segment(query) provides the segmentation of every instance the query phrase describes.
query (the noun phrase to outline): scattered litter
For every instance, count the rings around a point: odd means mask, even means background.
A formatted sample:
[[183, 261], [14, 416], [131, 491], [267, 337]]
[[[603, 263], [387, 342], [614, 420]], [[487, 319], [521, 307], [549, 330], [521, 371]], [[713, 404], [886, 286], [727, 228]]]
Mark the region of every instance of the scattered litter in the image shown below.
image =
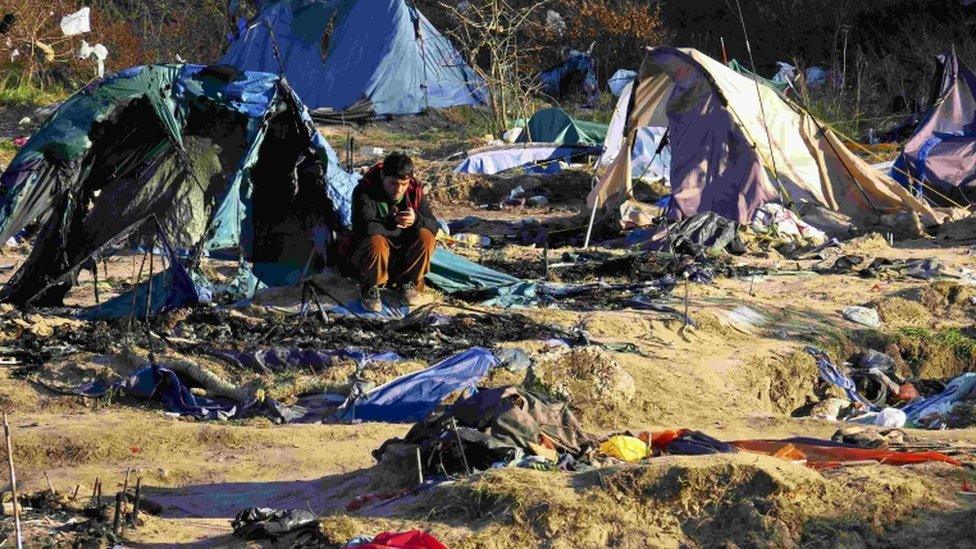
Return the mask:
[[881, 322], [877, 310], [859, 306], [851, 306], [843, 309], [842, 314], [844, 318], [853, 322], [867, 326], [871, 328], [880, 328]]
[[232, 521], [233, 535], [244, 540], [259, 540], [266, 539], [275, 540], [289, 534], [293, 534], [302, 530], [313, 530], [317, 527], [318, 517], [308, 510], [281, 510], [252, 507], [240, 511]]
[[90, 21], [90, 7], [84, 7], [77, 11], [63, 17], [60, 22], [60, 28], [65, 36], [73, 36], [91, 32]]

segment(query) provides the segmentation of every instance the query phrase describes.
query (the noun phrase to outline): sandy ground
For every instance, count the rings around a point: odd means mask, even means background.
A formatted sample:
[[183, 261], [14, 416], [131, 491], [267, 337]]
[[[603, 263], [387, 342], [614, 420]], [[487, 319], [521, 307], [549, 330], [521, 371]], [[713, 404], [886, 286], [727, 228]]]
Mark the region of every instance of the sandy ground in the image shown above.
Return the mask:
[[[115, 489], [128, 471], [142, 477], [147, 496], [163, 506], [163, 512], [126, 536], [131, 544], [149, 547], [239, 545], [230, 535], [230, 518], [244, 507], [308, 508], [325, 518], [322, 529], [337, 539], [389, 529], [428, 528], [454, 546], [502, 547], [540, 545], [558, 547], [722, 545], [722, 528], [744, 546], [761, 545], [763, 536], [779, 540], [771, 545], [904, 546], [923, 544], [949, 546], [973, 539], [973, 500], [956, 494], [963, 481], [976, 482], [970, 471], [938, 464], [900, 468], [878, 465], [825, 474], [777, 459], [751, 456], [658, 459], [641, 466], [574, 475], [520, 470], [493, 471], [434, 491], [349, 513], [343, 510], [351, 499], [390, 484], [369, 453], [387, 439], [405, 434], [410, 425], [367, 424], [275, 426], [264, 420], [212, 424], [174, 419], [149, 406], [113, 402], [95, 403], [56, 395], [35, 384], [13, 377], [7, 366], [0, 366], [0, 407], [11, 416], [20, 485], [26, 491], [46, 488], [45, 473], [57, 491], [90, 493], [96, 477]], [[527, 309], [522, 312], [539, 322], [583, 327], [596, 342], [632, 343], [638, 352], [616, 352], [611, 355], [635, 381], [636, 395], [626, 407], [580, 413], [585, 428], [592, 432], [692, 428], [724, 440], [796, 436], [831, 437], [839, 424], [794, 416], [815, 381], [816, 369], [802, 351], [804, 345], [828, 340], [831, 333], [843, 340], [831, 351], [853, 350], [863, 329], [840, 316], [844, 306], [874, 304], [897, 297], [915, 301], [932, 283], [913, 279], [866, 279], [851, 275], [809, 275], [809, 265], [771, 256], [746, 256], [738, 260], [775, 269], [770, 275], [754, 279], [723, 279], [689, 288], [690, 315], [700, 324], [695, 330], [664, 314], [638, 311]], [[869, 239], [844, 251], [891, 259], [936, 258], [949, 267], [976, 269], [967, 241], [913, 240], [888, 246]], [[916, 317], [884, 319], [883, 331], [910, 325], [933, 329], [972, 326], [974, 309], [962, 305], [940, 309], [924, 305]], [[109, 297], [132, 277], [133, 257], [110, 258], [100, 298]], [[976, 429], [949, 431], [911, 431], [909, 435], [976, 444]], [[83, 272], [68, 301], [76, 306], [94, 303], [91, 275]], [[488, 217], [514, 219], [535, 214], [567, 215], [579, 210], [579, 203], [561, 210], [492, 212]], [[761, 325], [744, 325], [729, 314], [745, 305], [766, 319]], [[0, 257], [0, 267], [16, 267], [27, 250], [6, 250]], [[450, 217], [480, 214], [478, 207], [452, 204], [442, 210]], [[384, 135], [356, 129], [357, 145], [383, 141]], [[536, 341], [510, 343], [532, 349]], [[957, 364], [961, 373], [976, 364]]]

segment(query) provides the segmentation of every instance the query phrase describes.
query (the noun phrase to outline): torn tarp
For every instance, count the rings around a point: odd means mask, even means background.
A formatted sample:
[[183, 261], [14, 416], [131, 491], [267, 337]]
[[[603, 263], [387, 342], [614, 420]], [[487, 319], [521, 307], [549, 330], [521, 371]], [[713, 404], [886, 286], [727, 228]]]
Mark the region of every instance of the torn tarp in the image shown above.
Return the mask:
[[238, 406], [194, 395], [174, 371], [155, 365], [151, 365], [143, 368], [126, 378], [113, 381], [99, 380], [87, 383], [68, 391], [76, 395], [95, 398], [103, 396], [113, 391], [118, 391], [133, 397], [158, 400], [170, 412], [205, 419], [217, 419], [226, 420], [239, 414]]
[[487, 349], [474, 347], [426, 369], [403, 376], [374, 389], [360, 398], [346, 403], [337, 413], [337, 417], [344, 421], [354, 421], [414, 422], [422, 420], [432, 412], [452, 393], [473, 389], [490, 369], [499, 365], [499, 360]]
[[426, 279], [437, 288], [447, 293], [467, 292], [487, 290], [492, 294], [486, 297], [492, 305], [506, 307], [532, 304], [535, 299], [535, 288], [533, 284], [507, 274], [493, 270], [463, 258], [449, 251], [438, 247], [433, 256], [430, 270]]
[[454, 169], [454, 173], [480, 174], [491, 175], [515, 168], [531, 166], [535, 168], [553, 166], [562, 161], [568, 162], [575, 158], [602, 154], [602, 146], [589, 145], [542, 143], [524, 143], [522, 144], [480, 148], [470, 151], [467, 157]]

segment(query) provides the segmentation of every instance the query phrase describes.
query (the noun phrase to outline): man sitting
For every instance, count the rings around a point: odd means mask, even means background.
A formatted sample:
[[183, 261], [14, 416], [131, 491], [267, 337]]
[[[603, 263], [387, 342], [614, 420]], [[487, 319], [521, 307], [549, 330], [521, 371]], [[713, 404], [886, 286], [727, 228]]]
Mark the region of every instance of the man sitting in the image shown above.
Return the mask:
[[412, 160], [406, 155], [394, 152], [367, 171], [353, 192], [352, 208], [353, 241], [352, 266], [360, 276], [362, 307], [369, 311], [378, 312], [383, 309], [379, 288], [388, 285], [399, 287], [404, 302], [409, 306], [419, 305], [425, 288], [424, 278], [429, 270], [431, 258], [435, 248], [438, 225], [421, 185], [414, 177]]

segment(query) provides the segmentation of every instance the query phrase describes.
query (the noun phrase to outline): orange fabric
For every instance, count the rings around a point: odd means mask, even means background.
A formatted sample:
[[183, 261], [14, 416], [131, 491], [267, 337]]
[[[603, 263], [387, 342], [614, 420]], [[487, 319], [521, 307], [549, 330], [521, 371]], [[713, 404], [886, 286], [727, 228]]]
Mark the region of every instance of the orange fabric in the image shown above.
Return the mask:
[[[851, 462], [873, 460], [883, 464], [893, 465], [897, 466], [932, 461], [942, 462], [957, 465], [962, 465], [958, 461], [940, 452], [899, 452], [881, 449], [871, 449], [825, 446], [796, 442], [759, 440], [743, 440], [728, 443], [746, 451], [770, 455], [775, 455], [780, 451], [796, 452], [804, 456], [807, 461], [807, 466], [817, 469], [822, 469], [838, 467], [846, 462]], [[786, 447], [793, 447], [789, 451]]]
[[429, 230], [422, 228], [415, 231], [409, 231], [403, 236], [393, 241], [381, 235], [372, 235], [360, 241], [352, 259], [353, 264], [358, 270], [361, 282], [365, 285], [385, 286], [389, 283], [397, 284], [414, 283], [419, 290], [425, 289], [424, 278], [430, 268], [430, 262], [436, 246], [436, 236]]

